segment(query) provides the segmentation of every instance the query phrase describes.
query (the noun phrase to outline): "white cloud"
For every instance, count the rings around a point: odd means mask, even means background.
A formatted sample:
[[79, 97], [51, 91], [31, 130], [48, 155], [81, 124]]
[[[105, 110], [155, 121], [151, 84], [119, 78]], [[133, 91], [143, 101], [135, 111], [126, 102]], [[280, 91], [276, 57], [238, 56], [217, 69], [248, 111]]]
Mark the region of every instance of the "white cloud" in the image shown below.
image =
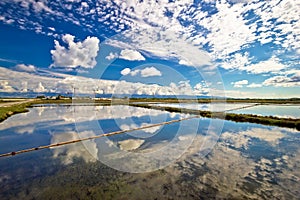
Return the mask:
[[173, 91], [175, 95], [178, 91], [178, 93], [184, 95], [195, 95], [195, 93], [192, 87], [189, 82], [189, 80], [185, 81], [181, 81], [177, 83], [178, 84], [172, 82], [171, 84], [170, 82], [169, 88], [170, 86], [172, 93]]
[[97, 63], [95, 59], [98, 54], [99, 48], [99, 39], [96, 37], [88, 37], [82, 42], [74, 42], [75, 37], [69, 34], [67, 34], [62, 37], [63, 42], [67, 45], [67, 48], [63, 46], [61, 46], [59, 42], [55, 39], [55, 49], [51, 51], [53, 62], [52, 66], [57, 67], [62, 67], [71, 68], [80, 67], [78, 66], [85, 68], [93, 68]]
[[259, 62], [260, 63], [250, 65], [245, 67], [244, 69], [248, 72], [254, 74], [271, 73], [278, 73], [282, 70], [286, 69], [288, 67], [281, 63], [280, 64], [280, 60], [274, 56], [268, 60]]
[[129, 74], [131, 71], [131, 69], [129, 68], [125, 68], [121, 71], [121, 75], [125, 76]]
[[[165, 95], [172, 95], [176, 93], [180, 94], [180, 91], [174, 91], [168, 86], [161, 86], [154, 84], [132, 83], [133, 82], [119, 81], [96, 79], [88, 78], [80, 76], [75, 76], [63, 74], [48, 72], [50, 76], [49, 77], [36, 74], [32, 74], [25, 72], [19, 72], [11, 70], [6, 68], [0, 67], [0, 79], [3, 83], [2, 91], [5, 92], [24, 91], [25, 88], [29, 92], [55, 92], [60, 93], [73, 92], [73, 87], [76, 87], [76, 93], [93, 94], [95, 88], [99, 93], [112, 94], [128, 94], [153, 95], [154, 89], [152, 88], [157, 88], [157, 91], [161, 92]], [[24, 85], [25, 81], [28, 84]], [[139, 70], [139, 75], [141, 72]]]
[[[282, 38], [278, 44], [285, 48], [290, 49], [296, 49], [300, 48], [300, 42], [299, 44], [300, 38], [299, 39], [300, 31], [300, 26], [299, 22], [300, 20], [299, 1], [295, 0], [286, 0], [282, 1], [268, 1], [263, 4], [264, 5], [254, 10], [255, 14], [261, 17], [260, 21], [265, 29], [260, 33], [258, 37], [261, 37], [260, 41], [263, 42], [268, 39], [271, 35], [275, 35], [277, 39], [278, 38]], [[271, 23], [271, 19], [275, 21]]]
[[120, 54], [119, 58], [131, 61], [144, 61], [145, 59], [138, 51], [129, 49], [125, 49], [121, 51]]
[[141, 69], [131, 70], [130, 68], [126, 68], [121, 71], [121, 73], [123, 76], [128, 75], [135, 76], [140, 75], [142, 77], [149, 77], [158, 76], [162, 76], [162, 73], [156, 68], [152, 66], [151, 67], [147, 67], [143, 69]]
[[19, 64], [15, 66], [16, 70], [20, 71], [29, 72], [35, 72], [36, 70], [35, 66], [31, 65]]
[[5, 17], [1, 16], [0, 17], [0, 21], [1, 21], [7, 24], [11, 24], [16, 20], [10, 19], [6, 19]]
[[108, 60], [112, 60], [116, 58], [118, 58], [118, 54], [116, 53], [110, 52], [108, 56], [104, 57]]
[[250, 64], [250, 60], [249, 55], [247, 52], [243, 54], [241, 53], [237, 53], [231, 56], [231, 58], [225, 60], [220, 66], [225, 69], [229, 70], [233, 69], [244, 70], [247, 65]]
[[254, 83], [247, 85], [247, 87], [252, 88], [258, 88], [262, 87], [262, 84], [259, 84]]
[[48, 27], [48, 29], [54, 32], [55, 31], [57, 30], [53, 27]]
[[248, 53], [247, 52], [243, 54], [237, 53], [233, 55], [228, 59], [227, 59], [219, 66], [221, 67], [228, 70], [234, 70], [245, 71], [252, 74], [257, 74], [274, 73], [272, 74], [280, 73], [285, 70], [289, 67], [281, 63], [280, 59], [275, 56], [273, 56], [267, 60], [264, 60], [254, 64], [251, 64], [251, 59], [253, 58], [250, 58]]
[[208, 95], [210, 91], [209, 92], [209, 87], [204, 83], [198, 83], [193, 87], [195, 88], [193, 88], [196, 94], [199, 95]]
[[3, 62], [13, 63], [17, 63], [18, 61], [17, 60], [13, 60], [9, 59], [0, 58], [0, 61]]
[[44, 87], [40, 81], [38, 85], [33, 91], [38, 93], [47, 92], [47, 91]]
[[25, 93], [28, 92], [28, 82], [27, 81], [23, 81], [21, 84], [21, 86], [19, 90], [21, 90], [19, 91]]
[[179, 60], [178, 64], [179, 63], [181, 65], [192, 66], [193, 64], [185, 60], [181, 60], [183, 59]]
[[162, 76], [162, 74], [157, 68], [153, 67], [147, 67], [143, 69], [140, 71], [142, 77], [147, 77], [158, 76]]
[[240, 50], [245, 44], [253, 42], [255, 39], [255, 27], [247, 26], [247, 20], [243, 19], [242, 15], [246, 8], [243, 8], [243, 4], [235, 4], [230, 6], [228, 2], [224, 1], [216, 1], [216, 7], [218, 11], [217, 13], [205, 18], [199, 20], [199, 24], [209, 30], [210, 32], [207, 36], [206, 42], [212, 47], [212, 51], [211, 56], [215, 59], [222, 59], [226, 58], [229, 54]]
[[4, 80], [1, 80], [0, 83], [0, 92], [15, 92], [16, 91], [10, 84], [9, 86], [9, 82]]
[[299, 74], [295, 74], [291, 76], [275, 76], [268, 79], [263, 82], [262, 84], [266, 86], [283, 87], [296, 87], [300, 86], [300, 76]]
[[[269, 50], [273, 50], [264, 44], [271, 42], [285, 51], [294, 51], [299, 53], [300, 45], [300, 15], [298, 0], [266, 1], [242, 0], [207, 0], [203, 2], [210, 2], [212, 9], [216, 11], [212, 14], [208, 13], [202, 6], [202, 1], [196, 3], [191, 0], [183, 1], [122, 1], [116, 0], [100, 2], [94, 5], [84, 2], [78, 2], [81, 8], [76, 9], [68, 2], [39, 1], [29, 0], [25, 1], [19, 0], [2, 0], [2, 7], [21, 8], [4, 10], [0, 20], [5, 21], [9, 20], [20, 28], [33, 30], [43, 34], [54, 34], [47, 25], [43, 24], [41, 19], [58, 19], [76, 24], [85, 30], [102, 34], [102, 29], [106, 28], [121, 35], [125, 39], [117, 41], [114, 45], [129, 49], [137, 49], [144, 55], [153, 55], [165, 59], [175, 59], [182, 63], [189, 61], [188, 66], [200, 66], [207, 65], [216, 59], [227, 60], [232, 54], [237, 53], [241, 50], [246, 50], [259, 42]], [[64, 15], [60, 10], [66, 10], [70, 11], [68, 15]], [[40, 20], [32, 20], [33, 14]], [[205, 51], [203, 47], [208, 47], [209, 53]], [[13, 2], [14, 6], [5, 6]], [[51, 27], [58, 31], [60, 27]], [[113, 12], [106, 12], [112, 8]], [[250, 15], [253, 11], [256, 16]], [[167, 11], [171, 15], [166, 15]]]
[[239, 81], [230, 83], [235, 86], [232, 87], [238, 88], [242, 88], [243, 86], [248, 84], [248, 80], [243, 80]]

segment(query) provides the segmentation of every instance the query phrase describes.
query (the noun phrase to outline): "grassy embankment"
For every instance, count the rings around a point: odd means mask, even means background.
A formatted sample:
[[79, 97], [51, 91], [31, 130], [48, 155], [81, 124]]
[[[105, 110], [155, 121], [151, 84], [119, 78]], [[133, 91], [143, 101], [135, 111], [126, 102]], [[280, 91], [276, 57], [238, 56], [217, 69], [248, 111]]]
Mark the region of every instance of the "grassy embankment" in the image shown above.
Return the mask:
[[131, 103], [140, 102], [150, 103], [148, 102], [155, 103], [196, 103], [194, 102], [203, 103], [251, 103], [270, 104], [300, 104], [300, 98], [280, 99], [230, 99], [232, 98], [224, 99], [209, 99], [211, 98], [205, 99], [186, 99], [168, 98], [133, 98], [129, 99], [130, 104]]
[[[11, 116], [15, 114], [21, 113], [28, 112], [28, 109], [26, 109], [30, 107], [34, 104], [63, 104], [82, 103], [95, 103], [95, 105], [110, 105], [112, 101], [108, 100], [94, 100], [78, 99], [74, 100], [70, 99], [36, 99], [30, 102], [20, 102], [13, 105], [7, 106], [0, 106], [0, 122], [4, 121], [6, 119]], [[9, 101], [5, 101], [1, 100], [0, 99], [0, 103], [3, 105], [8, 102]], [[9, 102], [19, 102], [17, 101], [10, 101]]]
[[153, 105], [145, 104], [132, 104], [132, 106], [147, 108], [152, 109], [163, 110], [171, 112], [175, 112], [191, 114], [199, 115], [203, 117], [209, 118], [213, 118], [222, 119], [238, 122], [242, 122], [255, 123], [265, 125], [284, 127], [290, 128], [294, 128], [300, 131], [300, 119], [285, 118], [281, 118], [272, 116], [263, 116], [248, 114], [239, 114], [220, 112], [202, 111], [190, 109], [181, 108], [167, 107], [162, 107]]
[[4, 121], [6, 119], [11, 116], [15, 114], [20, 113], [28, 112], [28, 110], [27, 108], [32, 105], [33, 102], [25, 102], [27, 103], [22, 103], [9, 106], [5, 107], [0, 107], [0, 122]]

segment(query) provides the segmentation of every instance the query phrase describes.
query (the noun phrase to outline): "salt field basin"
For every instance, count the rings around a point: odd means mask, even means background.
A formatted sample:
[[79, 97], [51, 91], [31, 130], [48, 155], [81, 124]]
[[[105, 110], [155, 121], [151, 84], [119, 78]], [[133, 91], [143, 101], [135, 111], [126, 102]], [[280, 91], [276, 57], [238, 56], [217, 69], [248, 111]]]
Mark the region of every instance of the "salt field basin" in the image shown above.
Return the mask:
[[287, 118], [300, 119], [300, 104], [266, 104], [266, 105], [255, 103], [155, 103], [154, 106], [181, 108], [197, 110], [217, 112], [224, 112], [240, 114], [250, 114], [264, 116], [271, 116], [283, 118]]
[[[142, 196], [151, 199], [284, 199], [297, 199], [300, 195], [300, 132], [293, 129], [274, 127], [245, 123], [238, 123], [215, 119], [196, 118], [190, 120], [146, 129], [109, 137], [96, 139], [9, 157], [0, 158], [0, 199], [7, 199], [113, 199], [138, 199]], [[133, 128], [191, 116], [190, 115], [126, 106], [76, 106], [39, 107], [31, 108], [29, 112], [13, 116], [0, 124], [0, 153], [8, 152], [82, 138], [89, 136]]]
[[267, 105], [259, 105], [242, 109], [237, 109], [232, 111], [228, 111], [231, 113], [244, 114], [252, 114], [264, 116], [272, 116], [284, 118], [290, 118], [299, 119], [300, 117], [300, 104], [271, 104]]

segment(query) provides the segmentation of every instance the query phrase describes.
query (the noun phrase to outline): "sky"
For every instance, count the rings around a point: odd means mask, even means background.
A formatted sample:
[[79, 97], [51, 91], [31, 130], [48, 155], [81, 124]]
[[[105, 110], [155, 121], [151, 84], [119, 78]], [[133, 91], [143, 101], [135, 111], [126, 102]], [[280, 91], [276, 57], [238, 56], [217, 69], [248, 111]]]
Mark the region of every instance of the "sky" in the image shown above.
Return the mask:
[[285, 98], [300, 97], [300, 2], [296, 0], [270, 0], [266, 1], [252, 0], [205, 0], [201, 1], [181, 0], [164, 0], [160, 1], [126, 0], [97, 1], [87, 0], [1, 0], [0, 6], [0, 94], [3, 96], [53, 93], [70, 94], [74, 92], [89, 94], [121, 94], [129, 96], [136, 94], [157, 96], [161, 95], [222, 96], [237, 98]]

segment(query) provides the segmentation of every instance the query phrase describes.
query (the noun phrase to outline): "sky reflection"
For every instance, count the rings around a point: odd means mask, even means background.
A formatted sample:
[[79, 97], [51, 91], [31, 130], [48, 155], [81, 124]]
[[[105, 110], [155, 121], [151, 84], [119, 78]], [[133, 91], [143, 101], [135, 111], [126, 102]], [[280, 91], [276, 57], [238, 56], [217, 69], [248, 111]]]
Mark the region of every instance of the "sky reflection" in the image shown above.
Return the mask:
[[[61, 195], [70, 195], [75, 193], [70, 189], [80, 187], [82, 195], [87, 195], [86, 191], [96, 187], [98, 191], [92, 191], [90, 195], [102, 194], [98, 198], [103, 198], [112, 193], [118, 197], [130, 198], [135, 199], [145, 194], [154, 198], [193, 199], [197, 198], [280, 199], [297, 199], [300, 195], [300, 149], [299, 145], [300, 132], [292, 129], [265, 126], [256, 124], [238, 123], [214, 119], [199, 118], [179, 123], [161, 126], [151, 130], [137, 131], [131, 133], [96, 139], [16, 156], [0, 159], [0, 199], [43, 197], [46, 193], [48, 198], [57, 198]], [[122, 130], [155, 123], [160, 120], [178, 119], [183, 116], [176, 114], [170, 114], [164, 111], [150, 110], [125, 106], [105, 107], [84, 107], [77, 106], [78, 113], [74, 115], [72, 107], [58, 107], [32, 108], [29, 113], [15, 115], [2, 123], [0, 129], [0, 151], [4, 152], [46, 144], [55, 143], [87, 137], [111, 130]], [[214, 124], [225, 123], [220, 135], [217, 128], [210, 125]], [[137, 172], [152, 171], [147, 173], [125, 173], [114, 169], [126, 171], [133, 170]], [[55, 185], [60, 185], [65, 190], [60, 190]], [[128, 115], [120, 112], [127, 109]], [[49, 190], [58, 191], [49, 193]], [[88, 115], [89, 111], [93, 116]]]

